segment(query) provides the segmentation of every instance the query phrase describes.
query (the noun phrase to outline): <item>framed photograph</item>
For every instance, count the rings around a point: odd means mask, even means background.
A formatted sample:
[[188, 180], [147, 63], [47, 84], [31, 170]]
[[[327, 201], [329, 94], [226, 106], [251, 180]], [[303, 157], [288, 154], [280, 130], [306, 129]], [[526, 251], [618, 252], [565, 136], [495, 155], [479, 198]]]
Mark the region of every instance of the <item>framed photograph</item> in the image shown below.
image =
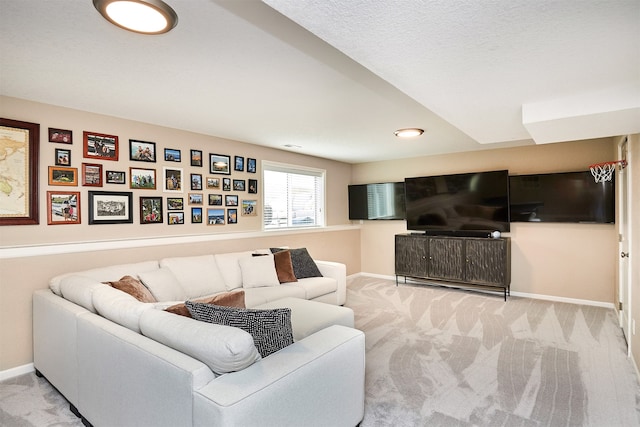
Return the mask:
[[171, 225], [175, 225], [184, 224], [184, 212], [168, 212], [168, 224]]
[[171, 197], [167, 198], [167, 211], [183, 210], [184, 202], [183, 203], [183, 198], [176, 198]]
[[70, 130], [54, 128], [48, 128], [48, 132], [49, 142], [56, 143], [72, 144], [73, 140], [72, 135], [72, 131]]
[[162, 197], [144, 197], [140, 196], [140, 224], [146, 224], [163, 223], [163, 216]]
[[203, 163], [202, 162], [202, 151], [200, 150], [192, 150], [194, 149], [190, 150], [190, 162], [191, 166], [198, 167], [202, 167]]
[[207, 189], [218, 189], [218, 191], [221, 187], [221, 182], [220, 178], [214, 177], [207, 177], [206, 185]]
[[202, 208], [200, 207], [195, 207], [191, 208], [191, 223], [195, 224], [200, 223], [202, 223]]
[[230, 156], [217, 154], [209, 154], [210, 173], [215, 174], [222, 174], [229, 175], [231, 174], [230, 165]]
[[231, 191], [231, 179], [229, 178], [223, 178], [222, 190], [225, 191]]
[[118, 192], [96, 191], [88, 191], [89, 201], [89, 225], [108, 224], [120, 224], [133, 223], [133, 215], [132, 192]]
[[223, 199], [221, 194], [209, 194], [208, 197], [208, 205], [217, 206], [222, 206], [223, 202], [222, 204]]
[[245, 180], [233, 179], [233, 190], [236, 191], [245, 191], [245, 186], [246, 182]]
[[106, 176], [106, 183], [109, 184], [125, 184], [126, 180], [126, 173], [123, 171], [107, 171], [105, 172]]
[[248, 182], [248, 193], [253, 194], [257, 194], [258, 192], [258, 180], [256, 179], [249, 179]]
[[235, 156], [234, 159], [234, 170], [237, 171], [244, 171], [244, 157], [240, 156]]
[[256, 173], [257, 168], [257, 164], [256, 159], [252, 158], [248, 158], [247, 161], [247, 172], [252, 173]]
[[189, 193], [188, 196], [188, 201], [189, 205], [202, 205], [203, 203], [203, 194], [201, 193]]
[[164, 151], [164, 157], [165, 161], [181, 162], [181, 151], [182, 150], [165, 148]]
[[183, 169], [181, 168], [163, 167], [164, 192], [183, 192], [182, 180], [183, 174]]
[[48, 181], [49, 185], [68, 186], [78, 186], [78, 172], [77, 168], [65, 167], [49, 166], [48, 169], [49, 173], [49, 177]]
[[225, 206], [238, 206], [238, 196], [236, 195], [225, 195]]
[[237, 224], [238, 217], [236, 208], [232, 209], [227, 209], [227, 223], [230, 224]]
[[40, 125], [39, 124], [0, 118], [0, 146], [10, 146], [0, 158], [0, 169], [4, 180], [11, 182], [11, 186], [2, 189], [3, 197], [0, 212], [0, 225], [30, 225], [39, 223], [38, 170]]
[[130, 189], [143, 189], [156, 190], [156, 170], [154, 169], [140, 168], [130, 167]]
[[191, 185], [191, 190], [202, 190], [202, 175], [200, 174], [190, 174], [191, 180], [190, 179]]
[[225, 225], [225, 209], [221, 208], [208, 208], [207, 211], [207, 225]]
[[257, 216], [257, 210], [256, 208], [257, 204], [257, 200], [242, 200], [241, 211], [241, 215], [244, 216]]
[[103, 134], [85, 131], [83, 133], [83, 157], [87, 158], [116, 161], [118, 160], [118, 136]]
[[82, 178], [83, 176], [82, 185], [87, 186], [102, 187], [102, 165], [98, 164], [82, 163]]
[[81, 224], [80, 213], [80, 192], [65, 192], [47, 191], [47, 225], [70, 224]]
[[69, 149], [62, 149], [56, 148], [55, 151], [55, 165], [58, 166], [70, 166], [71, 164], [71, 150]]
[[136, 161], [151, 162], [156, 162], [156, 144], [153, 142], [129, 139], [129, 148], [130, 160]]

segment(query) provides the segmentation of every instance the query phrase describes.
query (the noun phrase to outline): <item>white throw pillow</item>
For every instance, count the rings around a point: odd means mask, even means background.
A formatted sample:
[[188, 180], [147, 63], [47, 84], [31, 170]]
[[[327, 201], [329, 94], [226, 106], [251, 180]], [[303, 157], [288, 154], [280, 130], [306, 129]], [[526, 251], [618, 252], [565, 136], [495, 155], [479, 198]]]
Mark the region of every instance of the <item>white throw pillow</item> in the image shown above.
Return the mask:
[[156, 270], [142, 273], [139, 273], [139, 277], [143, 284], [147, 287], [158, 302], [165, 301], [185, 300], [187, 297], [185, 290], [183, 289], [175, 275], [167, 268], [161, 268]]
[[239, 262], [242, 273], [243, 286], [244, 288], [267, 287], [280, 285], [275, 267], [274, 258], [272, 254], [258, 256], [247, 258], [241, 258]]

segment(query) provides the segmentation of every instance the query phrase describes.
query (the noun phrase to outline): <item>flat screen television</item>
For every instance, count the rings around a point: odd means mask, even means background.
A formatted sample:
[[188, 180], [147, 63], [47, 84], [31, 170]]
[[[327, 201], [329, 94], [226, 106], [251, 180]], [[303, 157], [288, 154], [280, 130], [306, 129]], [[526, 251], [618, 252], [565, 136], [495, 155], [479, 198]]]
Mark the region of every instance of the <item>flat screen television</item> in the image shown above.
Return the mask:
[[553, 222], [576, 223], [615, 223], [615, 181], [607, 181], [603, 183], [596, 183], [590, 171], [525, 175], [510, 176], [511, 201], [511, 220], [517, 222]]
[[394, 182], [392, 183], [384, 183], [352, 185], [348, 185], [349, 209], [349, 220], [405, 220], [405, 191], [403, 182]]
[[407, 227], [409, 230], [424, 231], [430, 234], [471, 235], [484, 235], [488, 232], [496, 231], [505, 232], [510, 231], [509, 196], [509, 179], [507, 170], [419, 177], [405, 179]]

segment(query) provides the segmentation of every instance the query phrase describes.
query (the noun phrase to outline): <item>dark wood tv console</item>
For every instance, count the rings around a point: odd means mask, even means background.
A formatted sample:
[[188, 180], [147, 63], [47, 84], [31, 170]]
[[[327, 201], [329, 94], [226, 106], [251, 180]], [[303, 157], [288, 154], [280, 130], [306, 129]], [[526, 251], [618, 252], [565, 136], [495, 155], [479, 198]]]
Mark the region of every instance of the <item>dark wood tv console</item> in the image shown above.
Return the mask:
[[398, 276], [404, 276], [406, 284], [407, 277], [423, 280], [441, 285], [470, 288], [479, 287], [489, 290], [502, 292], [505, 300], [510, 293], [511, 265], [510, 238], [464, 237], [442, 236], [412, 233], [395, 235], [395, 265], [396, 285], [398, 285]]

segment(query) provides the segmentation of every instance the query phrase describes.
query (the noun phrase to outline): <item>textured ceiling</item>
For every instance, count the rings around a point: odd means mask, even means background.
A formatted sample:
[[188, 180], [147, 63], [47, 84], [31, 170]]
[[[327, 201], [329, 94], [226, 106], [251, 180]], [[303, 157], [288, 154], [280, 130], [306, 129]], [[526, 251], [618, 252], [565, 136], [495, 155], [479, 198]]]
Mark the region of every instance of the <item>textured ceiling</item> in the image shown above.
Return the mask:
[[[141, 36], [113, 27], [96, 12], [90, 0], [4, 0], [0, 1], [0, 94], [283, 149], [292, 143], [298, 152], [352, 163], [614, 135], [640, 132], [640, 1], [423, 1], [411, 0], [378, 2], [359, 0], [325, 2], [297, 0], [167, 0], [180, 16], [178, 26], [167, 35]], [[425, 127], [425, 135], [403, 143], [393, 136], [394, 129], [411, 126]], [[108, 134], [110, 129], [91, 129]]]

